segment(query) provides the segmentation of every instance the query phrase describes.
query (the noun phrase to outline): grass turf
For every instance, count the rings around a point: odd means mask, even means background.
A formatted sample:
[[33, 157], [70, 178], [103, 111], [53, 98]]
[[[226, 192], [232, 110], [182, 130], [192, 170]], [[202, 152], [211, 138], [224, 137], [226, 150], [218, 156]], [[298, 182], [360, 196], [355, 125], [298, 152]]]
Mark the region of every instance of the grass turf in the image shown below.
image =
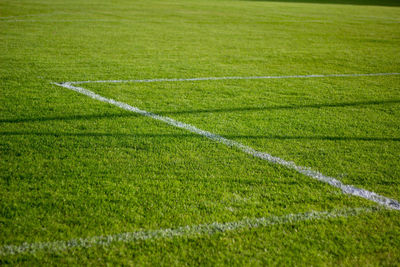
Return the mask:
[[[63, 240], [149, 229], [166, 228], [303, 212], [374, 206], [371, 202], [342, 194], [339, 190], [179, 129], [133, 114], [50, 84], [54, 81], [229, 76], [399, 72], [400, 10], [394, 1], [381, 2], [381, 7], [374, 2], [348, 1], [337, 4], [324, 2], [212, 1], [52, 1], [2, 1], [0, 5], [1, 148], [1, 244]], [[247, 81], [217, 81], [141, 84], [88, 84], [84, 87], [109, 97], [185, 122], [338, 178], [343, 181], [400, 200], [399, 183], [399, 100], [399, 76]], [[44, 264], [205, 264], [346, 264], [392, 265], [399, 262], [400, 232], [399, 213], [395, 211], [381, 211], [357, 217], [298, 223], [214, 235], [139, 242], [31, 255], [1, 256], [1, 262], [21, 265]]]

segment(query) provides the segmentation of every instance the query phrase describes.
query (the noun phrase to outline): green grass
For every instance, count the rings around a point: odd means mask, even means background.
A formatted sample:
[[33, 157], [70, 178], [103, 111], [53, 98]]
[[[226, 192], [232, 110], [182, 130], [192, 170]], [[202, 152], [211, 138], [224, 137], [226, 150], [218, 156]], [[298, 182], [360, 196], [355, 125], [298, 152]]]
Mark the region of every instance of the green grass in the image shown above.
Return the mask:
[[[1, 1], [0, 6], [0, 141], [0, 245], [55, 241], [144, 230], [223, 222], [304, 212], [376, 206], [373, 202], [343, 194], [337, 189], [307, 177], [188, 132], [89, 98], [51, 83], [55, 82], [85, 80], [210, 77], [229, 76], [288, 75], [400, 72], [400, 11], [397, 1], [341, 1], [340, 5], [325, 1], [182, 1], [40, 1]], [[81, 86], [100, 94], [196, 126], [257, 149], [335, 177], [344, 182], [399, 200], [400, 154], [400, 76], [363, 77], [263, 80], [239, 80], [153, 83], [86, 84]], [[396, 265], [400, 260], [400, 215], [398, 211], [380, 210], [372, 213], [354, 217], [293, 223], [207, 235], [150, 240], [73, 249], [57, 252], [0, 256], [1, 264], [24, 265], [123, 265]]]

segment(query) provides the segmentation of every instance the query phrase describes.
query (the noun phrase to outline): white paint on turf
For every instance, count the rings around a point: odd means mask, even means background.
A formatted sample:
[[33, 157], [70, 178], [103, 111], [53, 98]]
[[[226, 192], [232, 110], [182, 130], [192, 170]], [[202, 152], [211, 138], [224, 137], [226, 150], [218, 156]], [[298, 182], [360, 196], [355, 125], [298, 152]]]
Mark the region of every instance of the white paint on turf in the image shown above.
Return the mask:
[[154, 79], [132, 80], [109, 80], [87, 81], [81, 81], [67, 82], [63, 84], [68, 84], [72, 85], [76, 84], [95, 83], [138, 83], [161, 82], [173, 82], [196, 81], [223, 80], [242, 80], [265, 79], [278, 79], [301, 78], [318, 78], [341, 77], [352, 77], [383, 76], [387, 76], [400, 75], [400, 73], [371, 73], [367, 74], [326, 74], [298, 75], [274, 76], [255, 76], [243, 77], [239, 76], [227, 77], [211, 77], [189, 78], [178, 78], [164, 79], [166, 78], [158, 79]]
[[379, 204], [392, 209], [400, 210], [400, 204], [398, 201], [379, 195], [374, 192], [370, 191], [350, 185], [344, 184], [340, 181], [332, 177], [326, 176], [307, 167], [298, 166], [293, 162], [282, 159], [271, 155], [267, 153], [258, 151], [250, 147], [237, 142], [198, 128], [192, 125], [181, 122], [168, 117], [162, 116], [128, 105], [128, 104], [104, 97], [81, 87], [73, 86], [71, 82], [64, 83], [54, 83], [57, 85], [72, 90], [90, 97], [97, 100], [114, 105], [121, 108], [168, 124], [201, 135], [219, 143], [225, 144], [230, 147], [234, 147], [246, 153], [258, 158], [265, 160], [274, 164], [277, 164], [296, 171], [302, 174], [340, 189], [346, 194], [349, 194], [373, 201]]
[[194, 237], [202, 235], [210, 235], [237, 230], [247, 230], [281, 224], [287, 224], [305, 221], [331, 219], [342, 217], [355, 216], [379, 210], [378, 208], [355, 208], [351, 209], [335, 210], [329, 212], [325, 211], [320, 212], [314, 211], [304, 213], [248, 219], [244, 219], [239, 221], [222, 223], [216, 222], [209, 224], [204, 224], [174, 228], [153, 230], [143, 230], [105, 236], [97, 236], [85, 238], [72, 239], [67, 241], [41, 242], [39, 243], [24, 243], [20, 245], [7, 245], [0, 247], [0, 255], [4, 256], [20, 254], [34, 254], [40, 252], [45, 253], [49, 253], [76, 248], [87, 248], [95, 246], [107, 246], [116, 243], [129, 243], [137, 241], [150, 240], [165, 238], [188, 237]]

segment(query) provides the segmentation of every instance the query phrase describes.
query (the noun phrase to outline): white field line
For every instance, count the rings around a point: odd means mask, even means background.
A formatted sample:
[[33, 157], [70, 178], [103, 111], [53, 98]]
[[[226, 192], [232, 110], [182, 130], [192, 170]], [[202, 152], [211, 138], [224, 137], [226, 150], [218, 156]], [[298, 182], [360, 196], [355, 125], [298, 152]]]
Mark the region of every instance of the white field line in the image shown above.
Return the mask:
[[370, 73], [368, 74], [330, 74], [322, 75], [318, 74], [306, 75], [297, 75], [275, 76], [255, 76], [243, 77], [239, 76], [229, 77], [211, 77], [189, 78], [175, 78], [167, 79], [163, 78], [159, 79], [154, 79], [132, 80], [109, 80], [87, 81], [81, 81], [67, 82], [63, 84], [68, 84], [72, 85], [76, 84], [95, 83], [138, 83], [161, 82], [172, 82], [195, 81], [222, 80], [242, 80], [265, 79], [278, 79], [301, 78], [314, 78], [337, 77], [352, 77], [375, 76], [387, 76], [400, 75], [400, 73]]
[[114, 105], [123, 109], [129, 111], [145, 116], [194, 133], [201, 135], [219, 143], [225, 144], [230, 147], [234, 147], [244, 152], [253, 156], [267, 161], [271, 163], [281, 165], [289, 169], [295, 170], [299, 173], [341, 189], [344, 193], [356, 196], [373, 201], [379, 204], [393, 209], [400, 210], [400, 204], [398, 201], [379, 195], [374, 192], [344, 184], [340, 181], [332, 177], [326, 176], [307, 167], [298, 166], [293, 162], [282, 159], [271, 155], [267, 153], [258, 151], [250, 147], [237, 142], [198, 128], [189, 124], [178, 121], [168, 117], [162, 116], [128, 105], [128, 104], [104, 97], [84, 88], [74, 86], [69, 82], [65, 83], [54, 83], [57, 85], [72, 90], [90, 97], [97, 100]]
[[150, 240], [166, 238], [185, 237], [194, 237], [202, 235], [210, 235], [238, 230], [247, 230], [281, 224], [287, 224], [305, 221], [331, 219], [342, 217], [355, 216], [380, 210], [377, 208], [355, 208], [353, 209], [348, 209], [318, 212], [314, 211], [304, 213], [248, 219], [233, 222], [204, 224], [174, 228], [151, 230], [143, 230], [105, 236], [97, 236], [85, 238], [72, 239], [67, 241], [61, 241], [34, 243], [24, 243], [20, 245], [7, 245], [0, 247], [0, 255], [4, 256], [20, 254], [34, 254], [40, 252], [48, 253], [76, 248], [87, 248], [95, 246], [107, 246], [113, 243], [129, 243], [142, 240]]

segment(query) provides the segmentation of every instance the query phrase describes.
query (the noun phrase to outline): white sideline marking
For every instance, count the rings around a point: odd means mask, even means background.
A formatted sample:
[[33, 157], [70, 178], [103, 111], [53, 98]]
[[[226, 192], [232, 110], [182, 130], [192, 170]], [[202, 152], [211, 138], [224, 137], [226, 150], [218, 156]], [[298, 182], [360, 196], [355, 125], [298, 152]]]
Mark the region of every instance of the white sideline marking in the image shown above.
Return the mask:
[[5, 256], [25, 253], [26, 254], [33, 254], [39, 252], [45, 252], [49, 253], [59, 251], [75, 248], [87, 248], [95, 246], [107, 246], [113, 243], [127, 243], [142, 240], [151, 240], [164, 238], [185, 237], [190, 237], [202, 235], [210, 235], [237, 230], [244, 230], [265, 227], [280, 224], [286, 224], [304, 221], [314, 220], [331, 219], [342, 217], [355, 216], [365, 213], [373, 212], [379, 210], [379, 208], [356, 208], [352, 209], [334, 210], [330, 212], [326, 211], [319, 212], [313, 211], [304, 213], [248, 219], [233, 222], [204, 224], [174, 228], [151, 230], [143, 230], [105, 236], [97, 236], [85, 238], [72, 239], [67, 241], [41, 242], [39, 243], [24, 243], [20, 245], [7, 245], [0, 247], [0, 255]]
[[306, 75], [298, 75], [276, 76], [256, 76], [242, 77], [238, 76], [230, 77], [211, 77], [189, 78], [178, 78], [164, 79], [166, 78], [158, 79], [154, 79], [132, 80], [109, 80], [87, 81], [81, 81], [67, 82], [63, 84], [68, 84], [72, 85], [74, 84], [97, 83], [137, 83], [160, 82], [172, 82], [193, 81], [197, 81], [220, 80], [242, 80], [265, 79], [277, 79], [300, 78], [313, 78], [336, 77], [352, 77], [375, 76], [385, 76], [400, 75], [400, 73], [370, 73], [368, 74], [332, 74], [322, 75], [318, 74]]
[[307, 167], [298, 166], [293, 162], [282, 159], [271, 155], [267, 153], [258, 151], [250, 147], [237, 142], [198, 128], [194, 126], [175, 120], [171, 118], [162, 116], [136, 108], [125, 103], [104, 97], [84, 88], [73, 86], [71, 82], [65, 83], [53, 83], [59, 86], [72, 90], [90, 97], [97, 100], [114, 105], [121, 108], [156, 120], [161, 121], [173, 126], [201, 135], [219, 143], [225, 144], [230, 147], [235, 147], [244, 152], [251, 155], [275, 164], [281, 165], [298, 172], [307, 176], [341, 189], [344, 193], [356, 196], [373, 201], [379, 204], [393, 209], [400, 210], [400, 204], [398, 201], [379, 195], [374, 192], [344, 184], [340, 181], [332, 177], [326, 176]]

